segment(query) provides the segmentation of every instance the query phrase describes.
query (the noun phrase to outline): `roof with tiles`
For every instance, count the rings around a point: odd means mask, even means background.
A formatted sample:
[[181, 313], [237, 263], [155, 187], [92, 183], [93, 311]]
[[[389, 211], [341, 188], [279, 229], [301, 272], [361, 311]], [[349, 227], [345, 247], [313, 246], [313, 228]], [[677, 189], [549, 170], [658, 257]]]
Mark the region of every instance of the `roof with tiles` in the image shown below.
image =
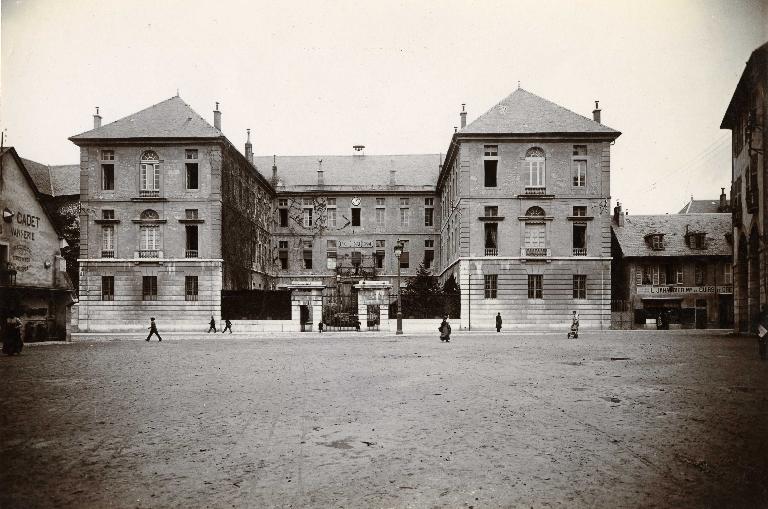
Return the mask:
[[50, 171], [48, 166], [25, 158], [21, 158], [23, 163], [34, 183], [39, 193], [51, 196], [54, 194], [51, 182]]
[[[415, 154], [413, 155], [353, 155], [277, 156], [274, 161], [277, 167], [278, 191], [307, 191], [311, 189], [318, 189], [318, 169], [323, 168], [323, 189], [327, 191], [411, 191], [434, 190], [442, 157], [438, 154]], [[273, 156], [254, 157], [254, 163], [262, 174], [271, 175], [273, 163]]]
[[726, 200], [726, 210], [724, 211], [720, 210], [720, 200], [695, 200], [691, 199], [677, 214], [707, 213], [729, 213], [730, 209], [730, 200]]
[[169, 138], [219, 138], [224, 136], [222, 132], [211, 125], [178, 96], [174, 96], [164, 101], [133, 114], [102, 126], [68, 138], [73, 142], [93, 140], [116, 139], [146, 139]]
[[50, 166], [27, 159], [21, 158], [23, 163], [34, 183], [38, 191], [42, 194], [54, 197], [79, 195], [80, 191], [80, 165], [64, 165]]
[[584, 116], [578, 114], [543, 98], [519, 88], [468, 125], [459, 131], [459, 134], [532, 134], [555, 133], [594, 133], [610, 135], [613, 139], [622, 133]]
[[[732, 256], [732, 246], [726, 236], [732, 232], [731, 214], [669, 214], [667, 215], [646, 215], [626, 216], [624, 226], [612, 225], [612, 230], [618, 242], [624, 257], [660, 257], [683, 256]], [[706, 233], [707, 249], [691, 249], [686, 242], [686, 231], [691, 233], [698, 232]], [[663, 234], [664, 250], [653, 250], [646, 240], [646, 235]]]

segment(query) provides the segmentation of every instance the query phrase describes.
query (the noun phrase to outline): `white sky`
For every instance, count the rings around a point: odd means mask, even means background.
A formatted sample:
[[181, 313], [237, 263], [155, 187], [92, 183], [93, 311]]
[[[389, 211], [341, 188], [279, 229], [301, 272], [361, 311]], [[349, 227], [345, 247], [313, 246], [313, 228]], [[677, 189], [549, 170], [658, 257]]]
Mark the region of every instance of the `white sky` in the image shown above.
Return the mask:
[[79, 150], [66, 138], [91, 128], [94, 106], [100, 106], [105, 124], [180, 93], [181, 97], [211, 123], [214, 101], [221, 101], [223, 131], [241, 149], [249, 126], [256, 155], [352, 154], [352, 144], [363, 143], [368, 154], [445, 152], [462, 103], [467, 103], [470, 122], [522, 84], [523, 88], [589, 117], [599, 98], [605, 124], [623, 132], [612, 151], [612, 193], [632, 214], [676, 212], [691, 198], [718, 198], [721, 187], [730, 188], [730, 136], [718, 126], [751, 51], [768, 40], [768, 9], [764, 0], [690, 1], [438, 1], [312, 1], [296, 2], [133, 0], [129, 2], [106, 0], [2, 0], [2, 29], [0, 126], [22, 156], [48, 164], [77, 163]]

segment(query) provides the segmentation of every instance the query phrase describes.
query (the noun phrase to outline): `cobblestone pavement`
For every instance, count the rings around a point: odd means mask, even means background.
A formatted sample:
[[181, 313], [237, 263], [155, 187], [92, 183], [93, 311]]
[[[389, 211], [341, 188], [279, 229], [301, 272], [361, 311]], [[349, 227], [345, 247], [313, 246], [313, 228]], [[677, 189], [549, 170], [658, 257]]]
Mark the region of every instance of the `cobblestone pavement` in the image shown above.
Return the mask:
[[69, 507], [396, 507], [768, 507], [768, 386], [768, 362], [759, 362], [755, 339], [714, 333], [628, 332], [583, 333], [579, 340], [566, 340], [563, 334], [516, 335], [478, 334], [458, 335], [447, 345], [435, 337], [401, 337], [365, 334], [301, 335], [290, 337], [199, 336], [182, 340], [89, 342], [30, 346], [18, 357], [0, 357], [0, 433], [0, 508]]

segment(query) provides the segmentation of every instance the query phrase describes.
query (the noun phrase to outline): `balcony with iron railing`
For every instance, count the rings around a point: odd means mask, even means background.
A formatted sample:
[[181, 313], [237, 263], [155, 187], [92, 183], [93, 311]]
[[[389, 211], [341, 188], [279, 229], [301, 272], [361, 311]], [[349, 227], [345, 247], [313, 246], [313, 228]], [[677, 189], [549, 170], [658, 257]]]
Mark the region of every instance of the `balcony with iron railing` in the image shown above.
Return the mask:
[[526, 186], [524, 189], [524, 194], [529, 195], [545, 195], [546, 193], [546, 187], [544, 186]]
[[115, 256], [115, 251], [113, 250], [102, 250], [101, 253], [101, 257], [104, 258], [114, 258]]
[[543, 257], [551, 257], [551, 253], [549, 248], [541, 247], [521, 247], [521, 257], [536, 257], [538, 258]]
[[488, 247], [486, 247], [485, 250], [485, 256], [498, 256], [498, 248], [492, 247], [494, 248]]
[[142, 198], [156, 198], [160, 196], [160, 191], [158, 190], [140, 190], [139, 193], [139, 197]]
[[198, 258], [200, 252], [196, 249], [186, 249], [185, 252], [185, 257], [188, 258]]
[[573, 249], [572, 247], [572, 252], [573, 256], [587, 256], [587, 249], [585, 248], [578, 248], [574, 247]]
[[138, 253], [138, 257], [141, 258], [159, 258], [162, 256], [162, 252], [158, 250], [139, 250]]

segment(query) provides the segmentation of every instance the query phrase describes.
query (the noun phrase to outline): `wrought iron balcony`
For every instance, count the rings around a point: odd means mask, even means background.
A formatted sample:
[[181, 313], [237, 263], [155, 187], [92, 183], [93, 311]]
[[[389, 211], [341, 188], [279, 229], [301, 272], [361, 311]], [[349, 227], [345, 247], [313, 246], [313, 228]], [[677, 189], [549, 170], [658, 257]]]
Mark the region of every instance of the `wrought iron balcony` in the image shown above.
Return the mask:
[[549, 257], [551, 256], [549, 248], [539, 247], [521, 247], [521, 257]]
[[115, 253], [114, 250], [102, 250], [101, 253], [101, 257], [104, 258], [113, 258], [115, 257]]
[[573, 254], [573, 256], [587, 256], [587, 249], [585, 248], [575, 248], [575, 246], [572, 250]]
[[498, 256], [498, 248], [492, 248], [486, 247], [485, 250], [485, 256]]
[[196, 250], [192, 250], [189, 249], [185, 250], [185, 257], [188, 258], [197, 258], [199, 255], [199, 251], [195, 249]]
[[140, 190], [139, 193], [139, 197], [144, 198], [152, 198], [159, 197], [160, 195], [160, 191], [158, 190]]
[[162, 253], [158, 250], [139, 250], [138, 252], [139, 258], [160, 258]]
[[546, 194], [546, 187], [544, 186], [526, 186], [524, 190], [524, 194], [531, 195], [542, 195]]

